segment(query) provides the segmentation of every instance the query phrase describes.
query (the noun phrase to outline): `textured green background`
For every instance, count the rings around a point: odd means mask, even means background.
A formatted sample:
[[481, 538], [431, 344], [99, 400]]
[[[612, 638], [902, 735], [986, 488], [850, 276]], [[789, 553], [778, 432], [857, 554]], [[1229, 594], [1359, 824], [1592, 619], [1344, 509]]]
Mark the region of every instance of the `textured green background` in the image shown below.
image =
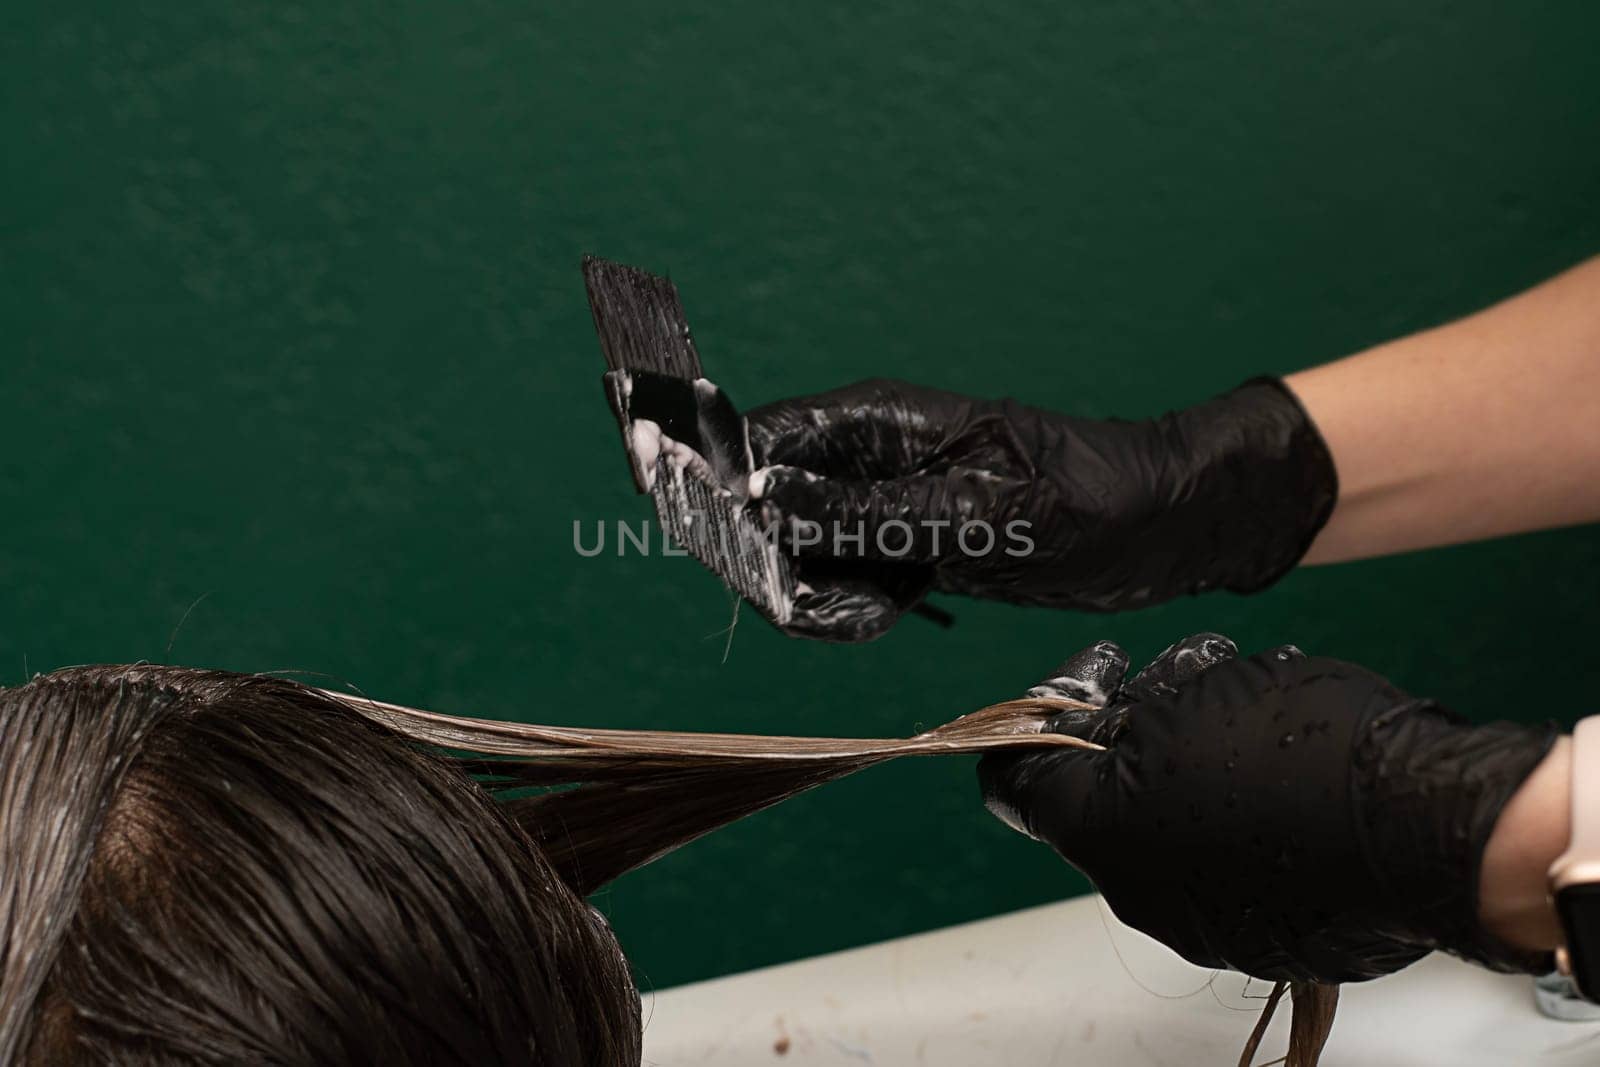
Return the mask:
[[[1031, 400], [1081, 414], [1139, 415], [1199, 399], [1257, 372], [1285, 372], [1468, 310], [1600, 249], [1600, 6], [1575, 0], [1519, 11], [1487, 0], [1325, 4], [1019, 3], [142, 3], [75, 11], [31, 1], [6, 8], [0, 419], [0, 682], [66, 663], [149, 658], [240, 669], [311, 668], [426, 708], [563, 722], [895, 734], [1016, 692], [1070, 649], [1108, 635], [1146, 656], [1183, 632], [1215, 627], [1255, 646], [1285, 641], [1359, 660], [1476, 715], [1579, 715], [1600, 683], [1593, 642], [1600, 537], [1586, 529], [1303, 573], [1254, 600], [1221, 595], [1112, 619], [960, 603], [949, 633], [914, 620], [872, 647], [842, 648], [788, 642], [747, 613], [723, 664], [724, 594], [689, 560], [575, 556], [572, 521], [641, 517], [597, 382], [601, 366], [576, 265], [587, 250], [675, 275], [711, 371], [744, 404], [876, 374]], [[621, 882], [601, 899], [648, 985], [663, 985], [991, 914], [1082, 889], [1067, 868], [990, 820], [977, 803], [968, 759], [884, 767], [736, 826]]]

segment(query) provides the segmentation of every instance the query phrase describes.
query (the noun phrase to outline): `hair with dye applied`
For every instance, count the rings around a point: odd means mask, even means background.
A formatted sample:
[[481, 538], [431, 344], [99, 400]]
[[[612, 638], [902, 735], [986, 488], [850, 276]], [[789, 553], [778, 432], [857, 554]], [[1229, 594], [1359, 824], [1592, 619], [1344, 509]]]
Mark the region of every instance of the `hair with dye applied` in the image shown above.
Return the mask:
[[[280, 1063], [639, 1065], [641, 1056], [639, 998], [610, 927], [581, 897], [602, 884], [722, 825], [824, 783], [896, 757], [1031, 747], [1098, 747], [1069, 735], [1039, 732], [1050, 715], [1089, 706], [1053, 696], [998, 703], [911, 738], [869, 740], [585, 729], [453, 717], [312, 688], [283, 678], [136, 664], [66, 669], [0, 693], [0, 1062], [173, 1064]], [[1290, 1067], [1313, 1067], [1332, 1022], [1335, 987], [1295, 987]], [[1266, 1016], [1245, 1052], [1253, 1057]]]

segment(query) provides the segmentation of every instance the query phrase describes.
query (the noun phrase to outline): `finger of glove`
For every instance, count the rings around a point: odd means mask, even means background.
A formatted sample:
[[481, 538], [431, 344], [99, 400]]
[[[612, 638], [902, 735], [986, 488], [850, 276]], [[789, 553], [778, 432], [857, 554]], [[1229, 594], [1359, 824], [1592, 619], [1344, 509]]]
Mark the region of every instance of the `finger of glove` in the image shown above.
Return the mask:
[[1032, 697], [1060, 697], [1089, 703], [1102, 707], [1109, 703], [1122, 681], [1130, 662], [1128, 654], [1114, 642], [1102, 640], [1075, 653], [1063, 662], [1052, 674], [1029, 689], [1025, 695]]
[[1100, 641], [1076, 653], [1057, 668], [1053, 674], [1027, 691], [1027, 697], [1059, 697], [1093, 704], [1095, 708], [1063, 711], [1047, 721], [1042, 730], [1093, 740], [1102, 732], [1108, 713], [1105, 709], [1118, 689], [1129, 665], [1129, 657], [1121, 647], [1109, 641]]
[[762, 520], [773, 527], [780, 544], [796, 554], [835, 558], [934, 564], [958, 555], [975, 558], [1021, 550], [1010, 539], [1001, 502], [1014, 483], [983, 472], [958, 468], [944, 473], [878, 481], [825, 478], [797, 468], [779, 466], [758, 471], [752, 478], [752, 496], [760, 500]]
[[840, 643], [859, 643], [874, 640], [888, 631], [916, 599], [896, 596], [895, 592], [869, 580], [853, 578], [817, 581], [795, 596], [790, 620], [779, 628], [791, 636]]
[[1124, 685], [1117, 698], [1119, 703], [1130, 703], [1173, 696], [1185, 684], [1217, 664], [1238, 657], [1238, 647], [1229, 639], [1217, 633], [1201, 633], [1189, 637], [1170, 646]]
[[929, 417], [922, 409], [926, 401], [937, 401], [944, 395], [886, 379], [872, 379], [815, 395], [784, 399], [747, 412], [750, 444], [758, 466], [779, 465], [797, 466], [838, 477], [879, 478], [899, 476], [914, 469], [929, 444]]

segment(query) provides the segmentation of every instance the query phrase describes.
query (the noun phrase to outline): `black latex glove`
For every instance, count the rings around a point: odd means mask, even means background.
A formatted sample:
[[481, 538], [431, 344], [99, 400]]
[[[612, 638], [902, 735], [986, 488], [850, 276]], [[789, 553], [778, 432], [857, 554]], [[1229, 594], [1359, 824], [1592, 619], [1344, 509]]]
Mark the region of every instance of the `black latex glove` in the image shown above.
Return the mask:
[[[1209, 589], [1257, 591], [1296, 565], [1331, 512], [1338, 491], [1332, 460], [1322, 439], [1294, 397], [1276, 379], [1260, 379], [1201, 405], [1146, 421], [1088, 420], [1048, 412], [1009, 400], [987, 401], [883, 379], [757, 408], [747, 416], [754, 453], [764, 517], [791, 535], [796, 519], [821, 525], [818, 541], [788, 535], [800, 577], [812, 591], [797, 600], [795, 633], [841, 641], [877, 637], [930, 589], [1022, 603], [1102, 611], [1126, 610]], [[992, 538], [977, 526], [961, 541], [963, 523], [986, 523]]]
[[979, 772], [985, 802], [1000, 819], [1051, 846], [1090, 877], [1118, 916], [1201, 966], [1230, 968], [1269, 980], [1352, 981], [1396, 971], [1436, 948], [1503, 970], [1548, 970], [1550, 955], [1521, 952], [1493, 939], [1477, 922], [1477, 890], [1482, 853], [1500, 811], [1554, 743], [1555, 726], [1471, 725], [1429, 701], [1413, 699], [1366, 669], [1286, 647], [1241, 660], [1228, 639], [1205, 633], [1174, 646], [1126, 684], [1127, 655], [1105, 642], [1078, 654], [1035, 693], [1059, 693], [1106, 706], [1061, 717], [1051, 727], [1107, 745], [1105, 753], [1079, 750], [984, 757]]

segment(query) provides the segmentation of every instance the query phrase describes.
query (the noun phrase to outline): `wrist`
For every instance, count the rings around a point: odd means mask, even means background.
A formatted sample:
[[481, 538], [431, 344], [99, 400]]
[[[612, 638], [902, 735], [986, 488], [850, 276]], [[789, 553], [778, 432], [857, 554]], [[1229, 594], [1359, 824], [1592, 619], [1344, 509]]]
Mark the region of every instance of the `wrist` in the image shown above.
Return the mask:
[[1543, 871], [1560, 847], [1561, 828], [1546, 818], [1562, 763], [1548, 760], [1559, 736], [1555, 724], [1470, 723], [1433, 702], [1411, 700], [1395, 690], [1392, 704], [1374, 717], [1357, 744], [1353, 768], [1359, 782], [1375, 875], [1387, 891], [1387, 910], [1402, 940], [1449, 952], [1497, 971], [1536, 973], [1552, 966], [1549, 946], [1535, 947], [1537, 928], [1522, 929], [1543, 890]]
[[1486, 932], [1514, 947], [1547, 952], [1561, 942], [1561, 930], [1549, 891], [1548, 872], [1552, 863], [1566, 849], [1571, 833], [1571, 738], [1562, 737], [1506, 804], [1485, 847], [1480, 873], [1478, 918]]
[[1265, 377], [1251, 380], [1218, 397], [1159, 421], [1172, 424], [1168, 439], [1188, 452], [1176, 466], [1181, 470], [1187, 464], [1187, 483], [1173, 496], [1207, 512], [1190, 518], [1188, 531], [1210, 530], [1217, 540], [1203, 562], [1212, 572], [1195, 591], [1219, 587], [1246, 594], [1269, 587], [1296, 566], [1331, 515], [1338, 496], [1338, 479], [1328, 447], [1300, 402], [1280, 379]]

